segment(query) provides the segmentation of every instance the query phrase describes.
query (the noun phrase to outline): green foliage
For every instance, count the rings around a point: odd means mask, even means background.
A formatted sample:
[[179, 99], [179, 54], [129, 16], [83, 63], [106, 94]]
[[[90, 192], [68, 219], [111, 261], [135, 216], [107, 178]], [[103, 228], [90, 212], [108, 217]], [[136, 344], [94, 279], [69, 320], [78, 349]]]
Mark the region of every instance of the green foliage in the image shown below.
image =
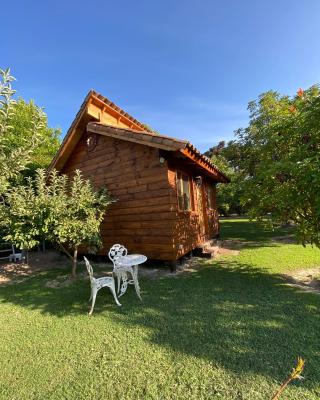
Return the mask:
[[61, 131], [58, 129], [49, 128], [48, 125], [47, 117], [43, 110], [36, 106], [33, 101], [27, 102], [20, 98], [12, 107], [12, 114], [10, 124], [12, 127], [8, 136], [8, 145], [13, 149], [17, 148], [27, 141], [32, 140], [33, 132], [33, 119], [38, 119], [41, 126], [38, 132], [39, 138], [40, 139], [37, 145], [34, 149], [31, 155], [30, 161], [27, 166], [27, 174], [33, 174], [37, 168], [46, 168], [50, 163], [57, 151], [60, 143], [59, 138]]
[[[58, 244], [73, 260], [73, 275], [75, 272], [78, 246], [83, 245], [93, 250], [101, 245], [99, 229], [107, 206], [111, 200], [105, 191], [95, 192], [88, 181], [83, 179], [78, 171], [70, 182], [66, 176], [59, 176], [55, 171], [47, 178], [44, 170], [37, 170], [38, 167], [47, 167], [59, 145], [59, 130], [49, 128], [46, 116], [42, 109], [32, 102], [26, 103], [23, 99], [13, 100], [14, 91], [12, 87], [13, 78], [8, 70], [0, 70], [0, 193], [2, 197], [2, 203], [0, 207], [0, 224], [1, 232], [6, 231], [5, 239], [24, 249], [30, 249], [37, 245], [44, 238]], [[25, 185], [23, 183], [23, 176], [29, 176]], [[69, 254], [68, 249], [72, 249], [74, 253], [73, 257]]]
[[37, 167], [46, 167], [59, 146], [59, 131], [48, 128], [46, 115], [40, 107], [36, 106], [33, 102], [27, 103], [20, 98], [17, 102], [13, 98], [15, 91], [12, 87], [12, 83], [15, 79], [10, 73], [10, 69], [4, 70], [0, 69], [0, 194], [4, 194], [9, 187], [17, 184], [21, 179], [22, 175], [27, 175], [34, 172]]
[[152, 132], [150, 133], [159, 134], [160, 134], [160, 132], [149, 125], [150, 124], [143, 123], [143, 125], [146, 129], [147, 130]]
[[239, 157], [241, 153], [239, 150], [239, 146], [233, 140], [226, 144], [222, 140], [218, 145], [211, 148], [205, 153], [218, 168], [226, 174], [230, 180], [230, 183], [226, 184], [217, 184], [217, 202], [219, 214], [223, 215], [236, 214], [240, 215], [245, 213], [245, 209], [241, 201], [242, 195], [242, 189], [243, 173], [239, 166]]
[[31, 160], [32, 153], [39, 143], [41, 137], [40, 133], [43, 128], [43, 111], [36, 107], [37, 113], [31, 116], [30, 125], [28, 129], [29, 134], [27, 138], [21, 136], [21, 141], [13, 147], [11, 142], [14, 131], [14, 126], [12, 125], [14, 114], [14, 109], [17, 103], [12, 98], [15, 92], [12, 88], [12, 83], [15, 79], [10, 73], [10, 69], [4, 70], [0, 69], [0, 193], [3, 194], [20, 176], [21, 171], [23, 171]]
[[297, 236], [303, 244], [310, 243], [320, 247], [320, 130], [319, 126], [320, 112], [320, 90], [316, 85], [305, 91], [300, 89], [295, 97], [283, 96], [276, 92], [271, 91], [264, 93], [255, 101], [249, 103], [250, 119], [248, 128], [236, 130], [236, 140], [229, 142], [226, 146], [223, 141], [217, 146], [210, 149], [207, 155], [231, 177], [231, 185], [219, 185], [218, 198], [221, 213], [234, 212], [238, 209], [242, 211], [249, 211], [249, 215], [253, 218], [263, 219], [266, 214], [270, 213], [270, 224], [274, 224], [291, 222], [297, 226]]
[[275, 223], [292, 221], [297, 227], [297, 234], [303, 244], [310, 243], [320, 246], [320, 143], [320, 91], [316, 85], [305, 91], [299, 90], [297, 95], [292, 98], [271, 91], [261, 95], [258, 100], [249, 104], [250, 116], [250, 122], [248, 128], [239, 130], [237, 134], [239, 146], [245, 150], [245, 160], [243, 164], [246, 171], [246, 178], [243, 184], [244, 200], [249, 208], [252, 217], [262, 218], [267, 212], [271, 213], [271, 221]]
[[97, 192], [93, 190], [92, 186], [89, 180], [83, 179], [79, 170], [77, 170], [70, 183], [65, 176], [60, 176], [55, 172], [51, 172], [50, 179], [51, 196], [54, 200], [53, 209], [53, 220], [54, 227], [49, 234], [49, 239], [61, 245], [65, 244], [70, 248], [76, 249], [81, 245], [87, 246], [90, 251], [94, 252], [101, 247], [100, 229], [100, 225], [105, 215], [107, 207], [112, 201], [106, 190], [102, 189]]
[[[111, 203], [111, 199], [106, 190], [94, 191], [89, 181], [82, 178], [80, 171], [76, 171], [74, 177], [71, 179], [54, 171], [47, 177], [44, 170], [37, 170], [35, 178], [28, 178], [28, 185], [19, 185], [18, 187], [9, 189], [6, 198], [6, 205], [0, 208], [2, 222], [9, 232], [5, 239], [24, 249], [30, 249], [40, 243], [42, 239], [46, 239], [58, 245], [73, 261], [73, 275], [75, 273], [78, 246], [86, 246], [90, 251], [94, 251], [101, 246], [100, 231], [100, 225], [104, 217], [107, 207]], [[73, 250], [74, 256], [70, 254], [69, 250]]]

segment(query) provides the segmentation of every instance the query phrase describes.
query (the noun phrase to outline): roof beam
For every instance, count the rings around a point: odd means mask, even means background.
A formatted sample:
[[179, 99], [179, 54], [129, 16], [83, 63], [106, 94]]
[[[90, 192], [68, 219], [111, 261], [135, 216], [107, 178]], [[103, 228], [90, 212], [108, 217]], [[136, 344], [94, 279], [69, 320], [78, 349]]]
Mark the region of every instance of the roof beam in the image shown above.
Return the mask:
[[211, 174], [209, 175], [214, 175], [214, 176], [217, 181], [226, 183], [229, 182], [229, 179], [217, 169], [214, 168], [210, 166], [209, 161], [208, 163], [204, 161], [203, 161], [202, 157], [200, 157], [196, 155], [186, 147], [186, 148], [180, 150], [181, 153], [188, 158], [198, 165], [199, 165], [208, 172]]
[[109, 113], [117, 119], [121, 117], [122, 122], [127, 125], [133, 129], [140, 131], [144, 130], [141, 126], [137, 124], [133, 121], [131, 119], [127, 118], [125, 114], [122, 114], [114, 108], [107, 104], [105, 102], [94, 95], [93, 94], [89, 102], [93, 103], [96, 102], [103, 112]]
[[111, 137], [116, 139], [123, 140], [152, 147], [157, 148], [168, 151], [175, 151], [180, 149], [182, 145], [174, 147], [161, 142], [160, 140], [152, 140], [158, 138], [155, 136], [150, 136], [150, 134], [146, 134], [142, 132], [134, 132], [126, 131], [126, 129], [110, 127], [105, 126], [92, 123], [88, 123], [87, 130], [89, 132], [100, 134], [103, 136]]

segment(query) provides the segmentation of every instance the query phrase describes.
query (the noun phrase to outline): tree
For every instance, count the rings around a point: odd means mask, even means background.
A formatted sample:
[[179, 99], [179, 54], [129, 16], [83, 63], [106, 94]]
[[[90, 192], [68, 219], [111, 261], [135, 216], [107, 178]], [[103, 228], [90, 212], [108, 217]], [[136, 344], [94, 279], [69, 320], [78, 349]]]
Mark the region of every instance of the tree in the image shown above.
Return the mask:
[[210, 158], [213, 163], [227, 175], [231, 182], [227, 184], [217, 184], [217, 201], [219, 213], [223, 215], [227, 215], [231, 213], [241, 214], [245, 214], [245, 209], [242, 203], [242, 190], [243, 172], [240, 166], [240, 162], [241, 152], [239, 146], [235, 141], [231, 141], [226, 144], [223, 140], [216, 145], [211, 148], [204, 154]]
[[3, 195], [6, 191], [21, 175], [21, 171], [25, 170], [26, 166], [31, 162], [34, 149], [39, 145], [44, 121], [42, 109], [34, 106], [34, 113], [30, 116], [29, 127], [25, 130], [29, 133], [24, 137], [21, 136], [21, 140], [12, 147], [12, 138], [14, 134], [14, 126], [12, 125], [14, 114], [14, 109], [17, 103], [12, 98], [15, 92], [12, 88], [12, 83], [15, 79], [10, 73], [10, 69], [4, 70], [0, 69], [0, 194]]
[[[75, 277], [76, 273], [78, 248], [84, 245], [90, 252], [94, 252], [102, 246], [100, 231], [100, 225], [103, 220], [108, 206], [113, 201], [105, 188], [95, 192], [89, 180], [83, 180], [81, 173], [78, 169], [70, 182], [64, 177], [59, 177], [56, 172], [53, 172], [50, 177], [51, 194], [53, 202], [51, 221], [53, 225], [53, 229], [48, 233], [48, 237], [53, 243], [57, 243], [72, 261], [72, 276]], [[69, 252], [72, 251], [73, 255]]]
[[76, 275], [78, 247], [83, 246], [91, 252], [95, 251], [101, 246], [100, 225], [105, 215], [107, 206], [113, 201], [105, 189], [94, 191], [90, 182], [82, 178], [80, 171], [76, 171], [73, 178], [69, 178], [54, 171], [47, 177], [45, 170], [37, 170], [35, 178], [29, 177], [27, 185], [19, 185], [18, 187], [9, 189], [6, 198], [6, 205], [0, 208], [2, 223], [6, 225], [8, 233], [5, 239], [24, 249], [31, 249], [40, 243], [44, 238], [57, 245], [72, 260], [72, 277]]
[[146, 129], [147, 130], [155, 134], [160, 134], [160, 132], [149, 125], [149, 124], [144, 123], [142, 124]]
[[296, 225], [298, 237], [303, 244], [310, 243], [320, 246], [320, 123], [320, 91], [316, 85], [305, 91], [300, 89], [295, 97], [284, 96], [272, 91], [262, 94], [257, 101], [249, 103], [250, 117], [249, 127], [237, 131], [237, 141], [240, 147], [245, 150], [243, 165], [246, 172], [246, 177], [243, 184], [244, 189], [243, 193], [244, 201], [250, 209], [251, 216], [260, 219], [264, 217], [266, 213], [271, 213], [271, 223], [281, 223], [292, 222]]
[[30, 160], [27, 166], [25, 174], [29, 175], [34, 173], [37, 168], [47, 168], [58, 149], [60, 144], [59, 138], [61, 131], [58, 129], [49, 128], [46, 114], [38, 107], [37, 107], [33, 101], [27, 102], [21, 98], [19, 98], [12, 108], [12, 114], [10, 120], [10, 124], [12, 127], [8, 135], [8, 145], [12, 150], [19, 147], [27, 141], [32, 140], [33, 132], [33, 121], [36, 117], [42, 125], [38, 131], [39, 140], [37, 145], [30, 156]]

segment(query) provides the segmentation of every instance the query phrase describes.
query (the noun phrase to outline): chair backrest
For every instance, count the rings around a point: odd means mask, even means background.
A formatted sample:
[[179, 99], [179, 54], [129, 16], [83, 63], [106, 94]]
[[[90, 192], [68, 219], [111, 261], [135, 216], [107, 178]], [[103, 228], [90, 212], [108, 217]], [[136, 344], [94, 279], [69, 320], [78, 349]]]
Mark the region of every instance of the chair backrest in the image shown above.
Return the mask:
[[93, 282], [95, 278], [93, 276], [93, 270], [91, 265], [87, 258], [84, 255], [84, 259], [86, 266], [90, 279], [91, 282]]
[[118, 244], [114, 244], [110, 249], [108, 254], [109, 258], [113, 263], [115, 266], [117, 259], [118, 259], [123, 256], [126, 256], [127, 254], [128, 253], [126, 248], [122, 245]]
[[0, 259], [9, 259], [12, 254], [13, 254], [14, 256], [15, 252], [13, 244], [9, 243], [0, 243]]

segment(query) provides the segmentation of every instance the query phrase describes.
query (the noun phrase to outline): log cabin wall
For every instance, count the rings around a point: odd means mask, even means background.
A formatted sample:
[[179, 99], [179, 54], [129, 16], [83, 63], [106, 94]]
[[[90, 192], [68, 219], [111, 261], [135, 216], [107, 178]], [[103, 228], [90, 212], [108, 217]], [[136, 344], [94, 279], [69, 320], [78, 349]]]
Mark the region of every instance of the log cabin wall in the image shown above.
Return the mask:
[[88, 135], [85, 131], [61, 172], [70, 175], [77, 169], [81, 170], [85, 178], [89, 178], [97, 189], [105, 185], [117, 201], [110, 206], [101, 227], [101, 231], [103, 242], [103, 249], [98, 253], [104, 255], [114, 243], [120, 243], [126, 246], [131, 253], [141, 253], [152, 259], [174, 260], [176, 256], [173, 245], [173, 231], [176, 216], [173, 210], [171, 200], [173, 196], [171, 187], [168, 182], [167, 164], [161, 165], [159, 161], [159, 149], [96, 134], [96, 146], [88, 152], [87, 142]]
[[[219, 215], [217, 205], [217, 198], [216, 200], [217, 193], [216, 182], [212, 180], [204, 178], [204, 183], [206, 189], [209, 185], [210, 185], [212, 189], [212, 205], [210, 209], [209, 204], [207, 197], [206, 200], [206, 206], [208, 221], [208, 235], [210, 239], [216, 236], [219, 232]], [[208, 196], [208, 192], [206, 190], [206, 196]]]
[[[197, 190], [197, 186], [194, 178], [198, 173], [197, 171], [185, 166], [180, 162], [170, 161], [168, 171], [168, 178], [172, 194], [170, 199], [172, 208], [176, 216], [176, 220], [173, 229], [173, 242], [175, 255], [175, 259], [178, 259], [185, 254], [191, 251], [205, 241], [215, 236], [219, 230], [219, 219], [216, 204], [216, 191], [215, 182], [214, 180], [203, 177], [201, 188], [202, 192], [202, 199], [200, 199]], [[177, 171], [181, 171], [187, 174], [190, 179], [190, 184], [192, 207], [191, 211], [180, 211], [178, 207], [176, 180], [176, 175]], [[212, 189], [212, 196], [211, 209], [209, 206], [207, 196], [207, 185], [210, 185]], [[199, 216], [200, 210], [199, 201], [202, 200], [203, 208], [203, 222]], [[204, 221], [204, 225], [201, 230], [201, 225]]]
[[[151, 259], [176, 260], [218, 232], [218, 215], [215, 202], [215, 179], [220, 182], [228, 182], [228, 178], [211, 166], [191, 144], [174, 138], [162, 138], [162, 149], [115, 138], [96, 133], [89, 133], [97, 138], [88, 146], [87, 124], [93, 121], [110, 126], [132, 130], [138, 134], [153, 133], [143, 125], [113, 103], [94, 91], [90, 91], [87, 95], [49, 169], [55, 168], [62, 173], [71, 175], [76, 169], [80, 169], [85, 177], [90, 179], [96, 188], [106, 186], [117, 201], [109, 207], [101, 229], [104, 246], [99, 254], [106, 254], [107, 250], [116, 242], [124, 244], [130, 252], [137, 252], [145, 254]], [[176, 170], [185, 171], [190, 177], [192, 197], [192, 210], [188, 212], [180, 211], [178, 205], [176, 178]], [[194, 179], [197, 176], [203, 176], [202, 197], [204, 224], [199, 217], [199, 197]], [[212, 210], [207, 205], [205, 186], [208, 182], [212, 185], [213, 194]], [[166, 161], [161, 165], [159, 161], [159, 155]]]

